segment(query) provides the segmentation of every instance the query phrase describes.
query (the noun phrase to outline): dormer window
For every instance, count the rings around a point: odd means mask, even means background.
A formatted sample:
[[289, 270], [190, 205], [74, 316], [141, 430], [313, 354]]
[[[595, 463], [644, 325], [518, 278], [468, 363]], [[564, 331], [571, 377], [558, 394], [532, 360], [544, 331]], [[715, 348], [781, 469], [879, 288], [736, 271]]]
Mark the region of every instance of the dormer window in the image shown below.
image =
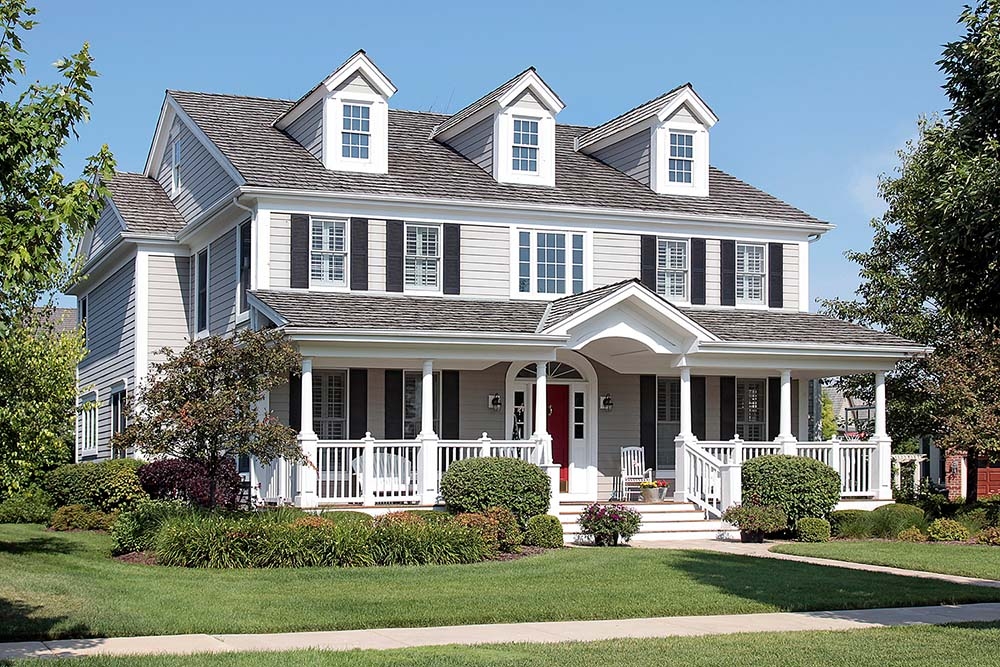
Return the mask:
[[538, 173], [538, 148], [539, 140], [537, 120], [522, 119], [514, 118], [513, 123], [512, 169], [516, 171]]
[[670, 155], [668, 167], [669, 182], [691, 184], [694, 161], [694, 149], [693, 145], [694, 135], [690, 133], [670, 132]]
[[370, 109], [369, 105], [351, 104], [343, 104], [342, 155], [345, 158], [369, 160], [370, 134]]

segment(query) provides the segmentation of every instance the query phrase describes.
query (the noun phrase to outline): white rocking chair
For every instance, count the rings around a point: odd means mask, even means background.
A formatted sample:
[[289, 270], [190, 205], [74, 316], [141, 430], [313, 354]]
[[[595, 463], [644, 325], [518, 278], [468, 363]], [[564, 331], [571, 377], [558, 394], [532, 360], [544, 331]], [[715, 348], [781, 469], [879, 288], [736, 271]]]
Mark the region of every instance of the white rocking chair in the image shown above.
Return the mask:
[[637, 446], [621, 447], [620, 459], [621, 483], [621, 490], [622, 500], [629, 501], [634, 493], [637, 498], [640, 493], [640, 482], [653, 480], [653, 470], [645, 466], [643, 447]]

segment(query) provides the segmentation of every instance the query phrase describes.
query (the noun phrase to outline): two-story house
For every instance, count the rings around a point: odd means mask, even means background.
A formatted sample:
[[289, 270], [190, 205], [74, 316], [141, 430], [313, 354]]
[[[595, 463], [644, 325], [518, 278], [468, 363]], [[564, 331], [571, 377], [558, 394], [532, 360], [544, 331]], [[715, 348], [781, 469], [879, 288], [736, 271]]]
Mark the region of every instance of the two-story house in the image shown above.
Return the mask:
[[[563, 501], [606, 499], [612, 492], [623, 446], [642, 446], [646, 466], [674, 484], [675, 497], [714, 514], [739, 491], [730, 478], [743, 458], [780, 451], [822, 459], [841, 471], [845, 497], [890, 499], [883, 374], [898, 360], [922, 350], [908, 341], [809, 312], [809, 248], [832, 226], [710, 165], [711, 131], [718, 117], [687, 83], [592, 128], [557, 123], [564, 101], [530, 68], [450, 116], [391, 108], [395, 85], [361, 50], [296, 101], [167, 90], [143, 174], [116, 174], [107, 208], [83, 245], [88, 278], [75, 287], [90, 352], [79, 366], [80, 400], [100, 406], [79, 421], [78, 460], [112, 457], [109, 439], [124, 424], [123, 398], [146, 378], [158, 348], [248, 327], [280, 327], [303, 354], [302, 375], [268, 397], [268, 407], [297, 430], [310, 465], [252, 464], [263, 497], [292, 499], [300, 505], [390, 502], [433, 503], [439, 476], [454, 459], [489, 454], [525, 456], [546, 465]], [[874, 438], [856, 443], [807, 443], [807, 381], [851, 373], [875, 373], [878, 397]]]

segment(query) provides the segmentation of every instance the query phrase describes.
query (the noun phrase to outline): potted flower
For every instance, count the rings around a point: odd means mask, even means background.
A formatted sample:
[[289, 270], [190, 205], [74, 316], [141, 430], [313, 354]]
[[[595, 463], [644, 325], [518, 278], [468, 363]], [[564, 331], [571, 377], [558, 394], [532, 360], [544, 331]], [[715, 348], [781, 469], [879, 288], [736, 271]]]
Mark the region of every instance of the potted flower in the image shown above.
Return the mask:
[[642, 501], [645, 503], [651, 503], [658, 502], [659, 498], [658, 482], [650, 480], [642, 480], [639, 485]]
[[667, 500], [669, 495], [671, 491], [670, 486], [670, 481], [665, 479], [657, 479], [656, 484], [658, 493], [658, 497], [661, 502]]
[[618, 542], [619, 537], [626, 542], [638, 531], [641, 519], [640, 513], [626, 506], [614, 504], [604, 505], [595, 503], [584, 508], [579, 517], [578, 521], [584, 534], [592, 536], [595, 546], [615, 546]]
[[763, 543], [765, 534], [777, 532], [787, 527], [787, 518], [783, 510], [778, 507], [749, 503], [741, 505], [737, 504], [730, 507], [723, 513], [722, 520], [740, 529], [741, 541], [745, 543]]

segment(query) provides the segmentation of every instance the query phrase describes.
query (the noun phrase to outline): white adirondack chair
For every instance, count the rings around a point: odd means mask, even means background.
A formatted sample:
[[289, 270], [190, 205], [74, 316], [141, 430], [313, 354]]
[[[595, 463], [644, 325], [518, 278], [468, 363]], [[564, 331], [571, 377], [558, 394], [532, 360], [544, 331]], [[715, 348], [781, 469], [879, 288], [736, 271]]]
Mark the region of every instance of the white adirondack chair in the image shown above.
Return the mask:
[[640, 482], [653, 479], [653, 470], [646, 467], [644, 459], [644, 449], [639, 446], [622, 447], [620, 452], [621, 492], [625, 501], [630, 500], [633, 494], [638, 497], [640, 490]]
[[[394, 497], [410, 495], [414, 492], [416, 483], [413, 474], [413, 465], [406, 457], [387, 452], [374, 453], [373, 460], [373, 472], [372, 485], [375, 492], [379, 497]], [[363, 457], [357, 457], [351, 465], [356, 474], [363, 493]]]

